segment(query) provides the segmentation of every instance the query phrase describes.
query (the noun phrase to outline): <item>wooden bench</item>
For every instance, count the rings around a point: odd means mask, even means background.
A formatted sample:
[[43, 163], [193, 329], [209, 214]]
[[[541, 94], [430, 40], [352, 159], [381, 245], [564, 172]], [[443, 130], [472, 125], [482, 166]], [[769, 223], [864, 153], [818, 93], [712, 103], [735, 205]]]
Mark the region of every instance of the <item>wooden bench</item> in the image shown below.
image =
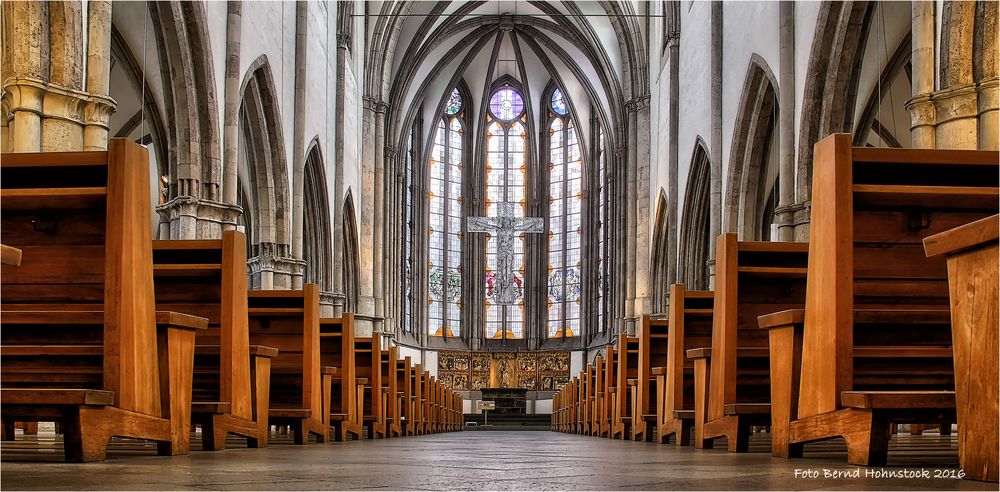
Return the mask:
[[305, 284], [302, 290], [265, 290], [248, 292], [248, 321], [251, 344], [275, 347], [280, 351], [272, 361], [269, 407], [269, 425], [291, 426], [295, 444], [308, 444], [310, 435], [316, 437], [317, 442], [326, 442], [329, 438], [329, 391], [337, 368], [320, 366], [320, 326], [318, 287], [314, 284]]
[[401, 421], [401, 435], [406, 436], [410, 436], [415, 435], [416, 417], [416, 409], [415, 394], [413, 382], [413, 366], [411, 356], [405, 356], [400, 362], [400, 369], [397, 373], [397, 387], [402, 390]]
[[957, 416], [960, 466], [966, 473], [966, 478], [996, 482], [1000, 476], [997, 448], [998, 436], [998, 404], [1000, 397], [998, 362], [1000, 355], [1000, 339], [998, 335], [998, 307], [1000, 276], [998, 257], [1000, 253], [1000, 217], [994, 215], [926, 238], [922, 241], [928, 257], [945, 256], [947, 260]]
[[412, 371], [412, 377], [414, 408], [414, 415], [413, 430], [415, 435], [422, 435], [426, 433], [426, 415], [425, 410], [426, 404], [426, 393], [424, 392], [425, 384], [425, 372], [423, 371], [422, 364], [414, 364]]
[[356, 337], [354, 354], [355, 360], [355, 377], [367, 380], [364, 390], [362, 421], [367, 430], [367, 437], [370, 439], [386, 437], [386, 418], [385, 405], [388, 389], [382, 384], [381, 355], [381, 336], [377, 333], [367, 337]]
[[850, 135], [836, 134], [816, 143], [814, 171], [810, 249], [805, 312], [792, 311], [761, 318], [761, 325], [770, 327], [772, 354], [772, 452], [779, 456], [800, 455], [802, 443], [840, 436], [847, 442], [849, 464], [881, 465], [886, 462], [890, 426], [894, 423], [948, 423], [956, 421], [946, 265], [943, 258], [925, 258], [921, 240], [926, 237], [996, 213], [998, 201], [998, 152], [852, 148]]
[[106, 152], [4, 154], [0, 160], [0, 242], [25, 252], [20, 267], [0, 270], [0, 281], [3, 285], [0, 340], [0, 405], [6, 437], [13, 439], [11, 422], [57, 421], [64, 434], [64, 453], [67, 461], [103, 461], [110, 437], [117, 436], [157, 441], [158, 454], [187, 454], [189, 446], [190, 406], [195, 331], [207, 327], [206, 319], [176, 313], [156, 312], [154, 303], [148, 156], [146, 149], [125, 139], [111, 139]]
[[232, 434], [246, 438], [248, 447], [266, 447], [268, 435], [268, 412], [271, 359], [278, 353], [276, 348], [249, 344], [246, 278], [246, 238], [241, 232], [227, 230], [219, 240], [153, 240], [153, 268], [157, 308], [184, 312], [208, 318], [210, 329], [198, 332], [196, 339], [192, 404], [192, 421], [202, 427], [202, 449], [219, 450], [225, 448], [227, 435]]
[[656, 384], [656, 378], [652, 373], [653, 367], [665, 367], [668, 363], [668, 352], [669, 326], [666, 320], [652, 320], [647, 314], [641, 318], [638, 335], [639, 341], [638, 367], [637, 372], [639, 383], [632, 387], [631, 401], [632, 411], [632, 431], [631, 436], [633, 440], [651, 441], [656, 437], [657, 409], [658, 394]]
[[601, 414], [601, 405], [605, 387], [604, 378], [605, 365], [603, 355], [598, 353], [591, 365], [593, 366], [593, 393], [589, 409], [590, 415], [590, 436], [600, 436]]
[[[770, 398], [768, 344], [767, 331], [759, 328], [756, 318], [760, 315], [788, 309], [798, 309], [804, 307], [809, 244], [805, 243], [757, 242], [738, 241], [734, 233], [726, 233], [717, 238], [716, 270], [711, 351], [696, 351], [699, 358], [710, 359], [698, 366], [708, 370], [707, 394], [695, 394], [695, 448], [710, 447], [715, 439], [726, 437], [729, 451], [747, 452], [752, 426], [770, 425]], [[707, 405], [703, 410], [699, 405], [703, 403]], [[703, 376], [696, 373], [696, 379]]]
[[363, 425], [361, 417], [364, 403], [364, 391], [367, 379], [357, 377], [355, 373], [355, 363], [354, 314], [349, 312], [338, 318], [320, 318], [320, 349], [321, 367], [338, 367], [339, 373], [332, 378], [329, 403], [329, 420], [333, 430], [333, 438], [342, 442], [350, 438], [361, 439]]
[[612, 421], [611, 438], [629, 439], [631, 435], [632, 414], [629, 388], [638, 384], [638, 367], [639, 339], [635, 337], [629, 337], [625, 334], [619, 334], [617, 350], [616, 371], [616, 391], [613, 391], [614, 402], [612, 408]]
[[672, 435], [677, 445], [689, 445], [695, 418], [695, 380], [694, 361], [685, 357], [685, 350], [711, 345], [714, 293], [710, 291], [688, 291], [683, 284], [673, 284], [670, 289], [670, 303], [666, 323], [668, 331], [667, 365], [653, 368], [657, 386], [657, 442], [666, 443]]
[[602, 393], [599, 400], [600, 437], [611, 437], [613, 407], [616, 399], [617, 383], [617, 364], [616, 349], [613, 345], [605, 347], [603, 376], [604, 384]]
[[401, 432], [401, 425], [400, 421], [402, 409], [403, 390], [398, 385], [398, 373], [401, 369], [400, 362], [397, 357], [398, 348], [391, 346], [386, 350], [382, 351], [380, 369], [383, 373], [381, 378], [383, 386], [386, 390], [385, 412], [386, 418], [386, 437], [398, 437]]

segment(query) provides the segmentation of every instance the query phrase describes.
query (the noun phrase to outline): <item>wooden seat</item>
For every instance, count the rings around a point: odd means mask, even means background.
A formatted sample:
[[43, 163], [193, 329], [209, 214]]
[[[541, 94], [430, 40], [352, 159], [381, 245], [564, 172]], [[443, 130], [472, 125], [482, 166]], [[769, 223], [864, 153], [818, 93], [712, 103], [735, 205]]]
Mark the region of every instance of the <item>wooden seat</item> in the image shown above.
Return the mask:
[[808, 243], [792, 243], [739, 241], [734, 233], [719, 235], [717, 242], [715, 287], [712, 323], [711, 352], [688, 351], [688, 356], [696, 360], [696, 379], [704, 377], [707, 384], [700, 386], [708, 393], [695, 395], [695, 447], [710, 447], [715, 439], [726, 438], [729, 451], [744, 452], [748, 450], [752, 425], [770, 425], [769, 407], [770, 392], [767, 332], [758, 328], [757, 316], [785, 309], [801, 308], [805, 302], [806, 267], [808, 263]]
[[631, 435], [632, 409], [628, 383], [629, 379], [637, 379], [638, 371], [639, 339], [635, 337], [629, 337], [624, 334], [619, 334], [616, 355], [616, 390], [614, 394], [611, 421], [612, 419], [611, 438], [628, 439]]
[[1000, 460], [995, 450], [1000, 434], [1000, 423], [997, 418], [1000, 395], [997, 361], [1000, 356], [1000, 339], [997, 314], [1000, 295], [997, 288], [1000, 281], [1000, 217], [993, 215], [926, 238], [922, 241], [927, 257], [945, 257], [947, 262], [955, 384], [957, 407], [959, 454], [960, 465], [970, 479], [996, 481], [1000, 478]]
[[[189, 445], [191, 377], [195, 331], [205, 328], [206, 319], [156, 312], [153, 299], [149, 163], [146, 149], [126, 139], [111, 139], [106, 152], [4, 154], [0, 160], [0, 213], [3, 225], [0, 243], [24, 251], [20, 267], [1, 269], [0, 370], [4, 392], [0, 406], [5, 434], [13, 430], [13, 421], [57, 421], [65, 434], [66, 461], [95, 461], [104, 460], [111, 435], [156, 441], [159, 454], [187, 454]], [[38, 400], [18, 396], [36, 391]]]
[[401, 433], [402, 397], [399, 393], [398, 380], [398, 373], [401, 369], [400, 362], [397, 356], [398, 350], [395, 346], [391, 346], [386, 350], [381, 352], [380, 367], [382, 374], [381, 378], [383, 387], [387, 389], [385, 406], [386, 422], [386, 437], [398, 437]]
[[686, 357], [685, 351], [710, 346], [712, 329], [712, 313], [714, 302], [714, 292], [687, 290], [683, 284], [673, 284], [670, 289], [670, 303], [666, 323], [668, 332], [667, 345], [668, 352], [666, 365], [656, 377], [657, 388], [657, 442], [666, 443], [672, 435], [677, 445], [690, 445], [691, 430], [694, 425], [695, 391], [694, 361]]
[[[761, 319], [770, 329], [772, 383], [778, 377], [781, 382], [772, 385], [772, 452], [778, 456], [800, 455], [802, 443], [838, 436], [847, 440], [849, 464], [882, 465], [887, 461], [889, 428], [893, 423], [955, 423], [955, 408], [943, 408], [939, 392], [954, 390], [953, 361], [943, 353], [922, 348], [951, 346], [946, 265], [942, 258], [925, 258], [921, 241], [926, 237], [997, 213], [999, 171], [998, 152], [852, 148], [850, 135], [833, 135], [816, 144], [807, 296], [804, 314], [785, 313], [785, 320]], [[860, 401], [895, 401], [872, 397], [874, 391], [900, 391], [913, 393], [907, 407], [889, 410], [855, 405]], [[886, 356], [860, 357], [868, 347], [877, 347]]]
[[362, 422], [367, 429], [367, 437], [370, 439], [386, 437], [386, 413], [385, 409], [388, 387], [383, 391], [381, 360], [381, 335], [376, 333], [369, 337], [356, 337], [354, 347], [355, 369], [355, 377], [368, 379], [364, 386]]
[[326, 442], [329, 438], [329, 419], [328, 402], [324, 398], [328, 393], [333, 378], [331, 374], [323, 374], [321, 370], [318, 287], [314, 284], [305, 284], [302, 290], [277, 290], [247, 291], [249, 338], [249, 343], [278, 348], [278, 355], [272, 360], [269, 396], [269, 425], [291, 426], [295, 444], [308, 444], [310, 434], [319, 442]]
[[641, 319], [638, 336], [639, 341], [638, 367], [637, 372], [638, 380], [631, 394], [633, 414], [632, 419], [633, 423], [631, 436], [633, 440], [653, 441], [656, 437], [655, 426], [656, 422], [658, 395], [655, 377], [652, 372], [653, 367], [660, 367], [668, 365], [669, 331], [669, 322], [665, 319], [654, 320], [645, 314]]
[[324, 389], [329, 407], [330, 420], [332, 425], [334, 438], [340, 441], [346, 441], [349, 436], [357, 440], [361, 438], [363, 425], [361, 417], [364, 407], [364, 388], [368, 380], [356, 378], [355, 364], [354, 313], [345, 313], [339, 318], [320, 318], [320, 363], [322, 367], [336, 369], [336, 373], [330, 375], [331, 386]]
[[[231, 434], [246, 438], [248, 447], [266, 447], [268, 432], [268, 411], [271, 359], [277, 355], [277, 348], [249, 344], [246, 278], [246, 238], [241, 232], [225, 231], [219, 240], [159, 240], [153, 242], [153, 266], [157, 306], [162, 309], [172, 309], [197, 314], [209, 319], [209, 329], [199, 333], [196, 340], [192, 408], [192, 421], [202, 427], [202, 449], [207, 450], [225, 449], [227, 435]], [[208, 406], [207, 402], [224, 403]]]

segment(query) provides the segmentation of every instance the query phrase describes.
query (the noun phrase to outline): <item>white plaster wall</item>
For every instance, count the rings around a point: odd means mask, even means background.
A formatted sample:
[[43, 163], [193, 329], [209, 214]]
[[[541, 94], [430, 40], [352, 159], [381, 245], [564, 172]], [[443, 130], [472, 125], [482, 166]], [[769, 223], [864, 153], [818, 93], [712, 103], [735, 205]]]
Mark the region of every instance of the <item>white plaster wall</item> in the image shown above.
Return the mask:
[[583, 351], [574, 351], [570, 353], [571, 358], [570, 363], [570, 375], [571, 379], [574, 376], [579, 375], [586, 363], [585, 358], [587, 354]]
[[419, 364], [423, 364], [422, 352], [418, 349], [410, 347], [398, 345], [397, 348], [400, 360], [408, 356], [411, 358], [411, 365]]
[[438, 364], [438, 352], [429, 350], [424, 352], [425, 361], [424, 368], [425, 370], [429, 371], [432, 376], [437, 376]]
[[[710, 49], [711, 43], [711, 2], [684, 2], [681, 6], [681, 30], [679, 50], [679, 112], [680, 116], [678, 128], [679, 157], [678, 174], [678, 221], [682, 220], [682, 213], [686, 196], [685, 191], [696, 139], [700, 136], [708, 146], [711, 134], [711, 115], [710, 111], [711, 95]], [[684, 224], [678, 223], [679, 233]]]
[[552, 399], [546, 399], [544, 400], [534, 400], [534, 414], [552, 414]]

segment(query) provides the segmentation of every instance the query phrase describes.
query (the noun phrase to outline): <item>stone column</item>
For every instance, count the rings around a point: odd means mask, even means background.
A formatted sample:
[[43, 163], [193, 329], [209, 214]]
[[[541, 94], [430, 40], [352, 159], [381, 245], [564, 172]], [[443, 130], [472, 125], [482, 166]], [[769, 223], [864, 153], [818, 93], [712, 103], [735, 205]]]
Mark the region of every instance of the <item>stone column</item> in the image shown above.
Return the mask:
[[636, 326], [641, 316], [651, 312], [650, 269], [650, 230], [651, 226], [650, 197], [650, 96], [646, 94], [636, 98], [636, 146], [634, 150], [636, 155], [636, 201], [630, 205], [635, 207], [635, 232], [633, 238], [635, 242], [634, 287], [634, 299], [633, 314], [629, 334], [635, 335]]
[[637, 266], [636, 244], [637, 240], [637, 205], [638, 197], [637, 188], [638, 184], [637, 167], [638, 141], [638, 130], [637, 117], [638, 101], [634, 99], [626, 103], [627, 119], [627, 136], [625, 192], [624, 202], [625, 228], [624, 240], [625, 252], [625, 298], [624, 313], [625, 329], [629, 335], [633, 335], [635, 331], [636, 266]]
[[107, 146], [110, 114], [114, 109], [114, 102], [108, 97], [110, 88], [111, 28], [111, 2], [106, 0], [93, 0], [88, 2], [88, 43], [86, 88], [91, 97], [84, 107], [84, 119], [85, 125], [83, 137], [84, 150], [106, 150]]
[[779, 2], [779, 18], [780, 22], [779, 39], [780, 50], [779, 57], [779, 183], [779, 202], [776, 211], [778, 227], [778, 241], [793, 241], [794, 237], [795, 171], [795, 51], [794, 41], [795, 37], [795, 2]]
[[385, 213], [386, 209], [385, 198], [385, 136], [384, 131], [387, 106], [383, 101], [376, 101], [375, 109], [374, 131], [375, 135], [374, 152], [374, 192], [369, 199], [374, 200], [372, 242], [372, 251], [373, 257], [372, 276], [374, 300], [374, 312], [375, 318], [373, 330], [383, 332], [385, 312], [384, 253]]
[[240, 86], [241, 82], [240, 63], [242, 0], [235, 0], [227, 2], [227, 18], [224, 99], [223, 146], [223, 202], [229, 205], [238, 205], [238, 169]]
[[359, 296], [357, 304], [357, 312], [368, 319], [359, 320], [358, 327], [363, 334], [374, 330], [374, 324], [370, 320], [375, 314], [374, 272], [375, 268], [375, 214], [376, 204], [374, 199], [375, 193], [375, 155], [377, 118], [377, 102], [367, 96], [363, 100], [362, 133], [361, 175], [359, 250], [360, 270], [358, 274]]
[[[308, 18], [308, 3], [301, 0], [296, 2], [296, 24], [294, 65], [293, 140], [292, 213], [291, 257], [302, 261], [303, 257], [304, 188], [305, 146], [305, 100], [307, 73], [307, 40]], [[304, 281], [302, 276], [293, 276], [291, 288], [301, 289]]]
[[678, 244], [678, 225], [679, 215], [678, 210], [679, 176], [679, 80], [679, 30], [668, 33], [669, 110], [668, 119], [669, 123], [668, 148], [668, 202], [667, 271], [668, 285], [677, 282]]
[[935, 109], [930, 97], [935, 87], [935, 43], [936, 39], [935, 12], [935, 3], [931, 0], [916, 0], [911, 3], [911, 50], [912, 81], [911, 92], [913, 99], [907, 102], [906, 106], [911, 115], [911, 138], [913, 148], [935, 148]]
[[712, 80], [710, 110], [711, 114], [710, 159], [710, 249], [708, 257], [709, 287], [714, 286], [716, 243], [717, 238], [722, 230], [722, 107], [723, 7], [722, 1], [713, 1], [711, 5], [711, 44], [710, 67]]
[[[342, 27], [338, 26], [341, 31], [337, 36], [337, 46], [335, 96], [336, 104], [334, 142], [335, 170], [333, 201], [334, 213], [332, 228], [332, 241], [333, 259], [332, 278], [334, 299], [333, 308], [333, 317], [339, 317], [343, 316], [345, 301], [344, 269], [343, 256], [344, 249], [343, 234], [343, 214], [345, 194], [344, 183], [344, 168], [346, 139], [344, 130], [345, 112], [354, 109], [345, 107], [345, 94], [346, 78], [345, 69], [349, 56], [350, 36], [343, 32]], [[338, 9], [344, 4], [337, 4]]]
[[4, 149], [14, 152], [38, 152], [41, 148], [41, 117], [43, 113], [44, 76], [48, 68], [42, 64], [49, 57], [48, 2], [4, 2], [1, 6], [4, 24], [2, 66], [4, 74], [3, 104], [8, 130]]

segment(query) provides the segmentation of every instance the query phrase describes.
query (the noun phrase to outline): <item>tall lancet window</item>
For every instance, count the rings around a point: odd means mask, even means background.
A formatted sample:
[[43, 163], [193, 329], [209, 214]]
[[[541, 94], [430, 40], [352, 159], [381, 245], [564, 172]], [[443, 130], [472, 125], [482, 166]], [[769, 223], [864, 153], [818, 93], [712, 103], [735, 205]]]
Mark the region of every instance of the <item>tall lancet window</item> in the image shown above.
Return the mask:
[[429, 333], [434, 336], [455, 337], [460, 330], [462, 297], [461, 290], [462, 182], [463, 158], [463, 100], [457, 88], [452, 91], [438, 123], [430, 159], [429, 202], [430, 225], [429, 230]]
[[[500, 203], [514, 203], [515, 214], [524, 217], [525, 207], [526, 144], [527, 136], [523, 97], [513, 87], [503, 86], [494, 92], [490, 98], [486, 133], [487, 148], [486, 179], [487, 192], [486, 217], [497, 217]], [[487, 233], [485, 288], [485, 333], [487, 338], [501, 339], [524, 338], [524, 258], [524, 235], [520, 234], [514, 241], [513, 275], [515, 286], [515, 305], [494, 305], [494, 289], [497, 272], [490, 269], [497, 265], [496, 238]]]
[[570, 117], [568, 103], [559, 88], [553, 91], [549, 101], [550, 121], [548, 130], [549, 140], [549, 222], [548, 241], [549, 245], [548, 290], [548, 337], [580, 336], [581, 312], [581, 288], [582, 262], [581, 258], [583, 195], [583, 167], [581, 151], [573, 121]]

